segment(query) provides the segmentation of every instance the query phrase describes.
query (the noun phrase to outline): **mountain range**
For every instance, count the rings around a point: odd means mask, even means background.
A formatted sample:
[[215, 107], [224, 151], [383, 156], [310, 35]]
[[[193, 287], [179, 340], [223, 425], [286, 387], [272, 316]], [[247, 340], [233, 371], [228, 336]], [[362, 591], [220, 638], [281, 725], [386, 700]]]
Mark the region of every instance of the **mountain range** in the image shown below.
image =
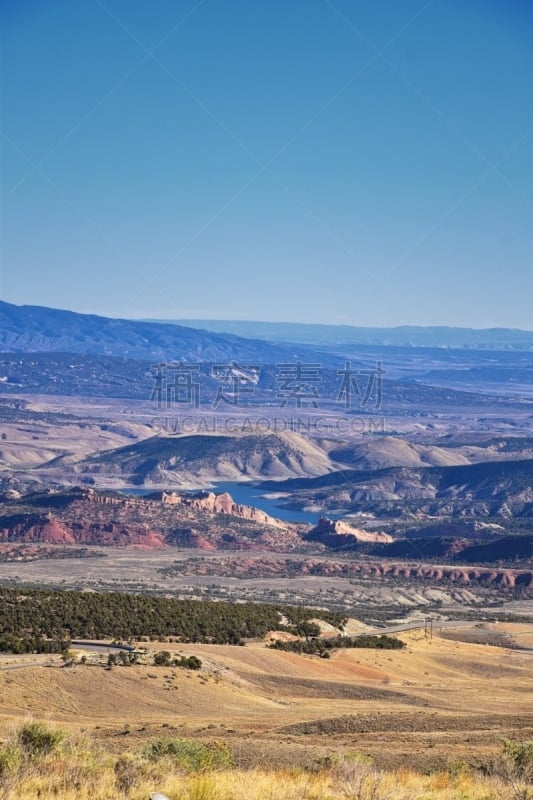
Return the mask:
[[141, 320], [119, 319], [40, 306], [18, 305], [0, 301], [0, 349], [5, 352], [65, 352], [116, 356], [141, 359], [164, 358], [187, 358], [193, 361], [202, 361], [261, 357], [265, 363], [273, 363], [290, 355], [307, 355], [317, 347], [332, 351], [344, 346], [416, 348], [533, 351], [533, 331], [504, 328], [478, 329], [437, 326], [403, 326], [392, 328], [374, 328], [340, 325], [324, 325], [296, 323], [208, 320]]
[[91, 355], [102, 355], [141, 360], [160, 359], [198, 363], [211, 362], [274, 363], [299, 358], [311, 360], [316, 356], [305, 346], [277, 344], [177, 325], [117, 319], [37, 306], [19, 306], [0, 301], [0, 351], [14, 353], [67, 353]]
[[439, 326], [362, 327], [347, 325], [335, 325], [283, 322], [266, 322], [231, 320], [205, 320], [181, 319], [172, 323], [195, 328], [201, 327], [213, 332], [231, 334], [265, 340], [291, 342], [310, 345], [322, 345], [330, 347], [341, 345], [349, 345], [446, 348], [461, 349], [518, 350], [533, 351], [533, 331], [505, 328], [480, 329]]

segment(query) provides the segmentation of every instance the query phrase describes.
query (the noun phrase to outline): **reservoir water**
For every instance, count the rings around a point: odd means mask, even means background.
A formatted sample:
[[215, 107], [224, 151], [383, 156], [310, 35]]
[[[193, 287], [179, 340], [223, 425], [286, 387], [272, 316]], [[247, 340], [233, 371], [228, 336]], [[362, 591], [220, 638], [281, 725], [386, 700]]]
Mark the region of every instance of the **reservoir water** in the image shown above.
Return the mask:
[[[255, 507], [276, 518], [289, 522], [298, 522], [316, 524], [320, 515], [316, 512], [302, 511], [285, 508], [279, 504], [284, 502], [284, 498], [270, 498], [264, 496], [264, 490], [250, 483], [238, 482], [222, 482], [215, 485], [215, 492], [227, 492], [232, 496], [236, 503]], [[273, 493], [270, 489], [268, 493]]]
[[[206, 490], [218, 493], [226, 492], [230, 494], [236, 503], [255, 507], [276, 518], [289, 522], [316, 524], [321, 513], [288, 509], [280, 505], [285, 499], [279, 498], [266, 497], [263, 490], [253, 483], [245, 482], [220, 482]], [[124, 493], [142, 496], [152, 493], [155, 489], [134, 489], [124, 488]], [[327, 512], [327, 517], [335, 519], [342, 515]], [[174, 491], [171, 486], [166, 491]], [[268, 493], [275, 493], [270, 489]]]

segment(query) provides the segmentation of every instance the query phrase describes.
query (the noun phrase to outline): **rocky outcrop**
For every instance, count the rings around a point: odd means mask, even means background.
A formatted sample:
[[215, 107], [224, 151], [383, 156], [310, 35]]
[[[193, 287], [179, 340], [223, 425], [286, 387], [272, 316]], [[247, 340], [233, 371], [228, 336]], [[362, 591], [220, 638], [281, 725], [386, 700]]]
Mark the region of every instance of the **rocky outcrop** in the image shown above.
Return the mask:
[[163, 547], [166, 541], [162, 534], [140, 525], [115, 523], [101, 524], [97, 523], [87, 524], [79, 522], [71, 525], [71, 528], [77, 544], [85, 544], [120, 547], [136, 545], [149, 549]]
[[175, 505], [180, 504], [194, 509], [207, 511], [214, 514], [225, 514], [247, 520], [251, 520], [260, 524], [281, 528], [287, 527], [281, 521], [269, 515], [257, 508], [236, 503], [228, 492], [218, 494], [207, 491], [193, 494], [171, 494], [163, 493], [162, 502]]
[[210, 542], [197, 531], [191, 528], [178, 528], [169, 533], [166, 538], [167, 543], [170, 544], [181, 547], [212, 551], [217, 549], [215, 545]]
[[294, 578], [310, 576], [373, 579], [378, 578], [382, 581], [435, 585], [451, 585], [461, 588], [476, 585], [508, 591], [518, 587], [529, 592], [533, 591], [533, 571], [491, 568], [460, 568], [452, 566], [435, 566], [424, 564], [400, 564], [392, 562], [367, 561], [363, 562], [350, 560], [338, 561], [315, 558], [267, 558], [257, 557], [198, 560], [194, 562], [175, 562], [167, 571], [172, 574], [228, 576], [251, 579], [284, 578]]
[[304, 538], [308, 541], [317, 542], [331, 548], [336, 549], [352, 547], [356, 546], [361, 543], [388, 543], [393, 542], [393, 538], [387, 534], [379, 532], [366, 531], [352, 526], [341, 520], [332, 520], [326, 517], [320, 517], [317, 526], [310, 531]]
[[36, 542], [52, 545], [97, 545], [114, 547], [131, 546], [153, 548], [169, 545], [206, 550], [226, 549], [231, 550], [248, 550], [271, 549], [291, 550], [303, 545], [297, 528], [282, 522], [255, 508], [235, 503], [230, 494], [213, 492], [185, 493], [155, 493], [148, 497], [135, 497], [113, 492], [103, 492], [90, 488], [74, 488], [64, 491], [42, 491], [6, 502], [0, 509], [0, 541], [25, 543]]
[[134, 497], [130, 495], [108, 494], [89, 488], [76, 490], [76, 497], [99, 505], [120, 507], [122, 509], [141, 509], [149, 506], [156, 507], [161, 504], [165, 506], [180, 506], [207, 512], [213, 514], [225, 514], [239, 518], [253, 521], [263, 525], [268, 525], [279, 528], [286, 528], [285, 524], [279, 520], [254, 507], [240, 504], [235, 502], [228, 492], [218, 493], [207, 491], [192, 493], [162, 492], [153, 494], [148, 497]]
[[75, 544], [76, 540], [73, 535], [63, 523], [51, 515], [21, 515], [17, 518], [10, 520], [6, 526], [6, 520], [3, 521], [5, 527], [0, 528], [0, 541], [15, 542], [59, 544]]
[[164, 545], [164, 539], [161, 534], [154, 532], [141, 525], [133, 525], [109, 523], [105, 524], [79, 522], [65, 522], [52, 515], [35, 516], [37, 515], [20, 515], [17, 522], [0, 530], [0, 541], [28, 543], [38, 543], [54, 545], [73, 545], [80, 544], [98, 546], [129, 546], [134, 545], [150, 548], [160, 547]]

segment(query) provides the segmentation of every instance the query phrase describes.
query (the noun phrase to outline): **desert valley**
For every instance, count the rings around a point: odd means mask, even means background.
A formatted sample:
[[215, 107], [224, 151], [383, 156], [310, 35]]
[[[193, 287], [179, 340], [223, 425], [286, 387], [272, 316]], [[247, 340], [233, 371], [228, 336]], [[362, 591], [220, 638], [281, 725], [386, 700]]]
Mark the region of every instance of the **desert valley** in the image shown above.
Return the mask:
[[[150, 785], [175, 797], [254, 797], [250, 775], [264, 798], [273, 768], [283, 775], [284, 797], [381, 798], [495, 797], [509, 786], [528, 792], [525, 743], [533, 732], [533, 401], [529, 393], [533, 342], [501, 346], [479, 342], [475, 360], [491, 359], [488, 372], [472, 367], [472, 350], [414, 345], [279, 343], [165, 324], [117, 322], [111, 339], [104, 319], [2, 306], [5, 353], [0, 358], [0, 594], [1, 726], [5, 742], [0, 768], [1, 796], [49, 797], [78, 770], [80, 797], [109, 797], [112, 784], [127, 797], [145, 797]], [[335, 384], [347, 361], [357, 365], [360, 389], [379, 362], [386, 371], [378, 404], [361, 390], [347, 409]], [[275, 372], [292, 347], [297, 362], [319, 364], [314, 393], [298, 378], [287, 395], [276, 395]], [[205, 397], [180, 399], [181, 378], [161, 395], [161, 363], [175, 377], [191, 366]], [[50, 737], [35, 768], [19, 755], [27, 737]], [[211, 361], [226, 358], [229, 345], [235, 349], [222, 378], [212, 371]], [[259, 378], [239, 365], [240, 354], [261, 364]], [[186, 624], [194, 606], [199, 603], [212, 616]], [[98, 781], [89, 777], [100, 752], [106, 766]], [[71, 758], [55, 775], [50, 760], [63, 758], [68, 746]], [[192, 762], [217, 770], [213, 781]], [[238, 389], [238, 403], [226, 401]]]

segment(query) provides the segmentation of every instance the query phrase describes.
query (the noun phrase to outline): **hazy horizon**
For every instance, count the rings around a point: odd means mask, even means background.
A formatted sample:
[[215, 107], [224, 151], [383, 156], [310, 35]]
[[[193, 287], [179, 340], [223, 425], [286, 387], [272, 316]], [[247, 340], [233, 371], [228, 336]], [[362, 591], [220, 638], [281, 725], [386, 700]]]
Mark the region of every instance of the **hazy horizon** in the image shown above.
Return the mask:
[[[217, 318], [209, 317], [199, 318], [138, 317], [119, 313], [89, 312], [79, 312], [73, 309], [48, 306], [43, 306], [39, 304], [19, 303], [14, 305], [18, 308], [29, 307], [46, 309], [51, 311], [79, 313], [91, 316], [100, 316], [106, 319], [121, 319], [125, 321], [161, 324], [183, 325], [189, 327], [201, 327], [201, 323], [212, 323], [218, 325], [228, 324], [228, 331], [233, 325], [270, 326], [282, 328], [284, 326], [317, 328], [349, 328], [361, 330], [391, 331], [405, 329], [469, 331], [479, 332], [500, 331], [508, 331], [528, 333], [533, 333], [533, 328], [514, 328], [507, 326], [492, 326], [482, 327], [441, 325], [437, 324], [421, 324], [379, 325], [367, 326], [344, 323], [316, 322], [305, 321], [239, 318]], [[243, 332], [239, 336], [247, 336]]]

